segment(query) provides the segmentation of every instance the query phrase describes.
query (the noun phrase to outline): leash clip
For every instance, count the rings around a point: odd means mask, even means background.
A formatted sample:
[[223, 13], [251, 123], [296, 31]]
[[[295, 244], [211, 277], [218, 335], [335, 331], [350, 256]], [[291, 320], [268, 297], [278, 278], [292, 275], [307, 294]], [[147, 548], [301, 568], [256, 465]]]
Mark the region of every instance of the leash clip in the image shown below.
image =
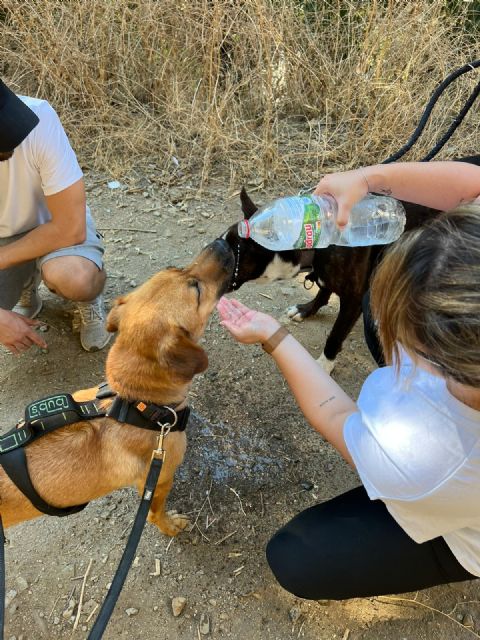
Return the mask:
[[173, 427], [177, 424], [178, 420], [178, 416], [175, 410], [170, 407], [165, 406], [172, 414], [174, 417], [173, 423], [163, 423], [157, 422], [157, 423], [161, 429], [158, 439], [157, 444], [157, 448], [153, 450], [152, 455], [152, 459], [160, 459], [164, 461], [165, 457], [165, 450], [163, 446], [164, 439], [169, 433]]

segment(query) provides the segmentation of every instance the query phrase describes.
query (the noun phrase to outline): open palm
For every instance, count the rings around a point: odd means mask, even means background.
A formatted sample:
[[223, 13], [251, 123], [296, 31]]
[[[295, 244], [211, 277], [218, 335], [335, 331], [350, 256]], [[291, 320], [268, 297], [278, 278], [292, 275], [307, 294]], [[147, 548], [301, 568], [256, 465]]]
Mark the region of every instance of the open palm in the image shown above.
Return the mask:
[[236, 339], [242, 343], [248, 344], [265, 341], [280, 325], [275, 319], [268, 315], [251, 309], [237, 300], [222, 297], [217, 305], [217, 309], [221, 319], [221, 323], [232, 335]]

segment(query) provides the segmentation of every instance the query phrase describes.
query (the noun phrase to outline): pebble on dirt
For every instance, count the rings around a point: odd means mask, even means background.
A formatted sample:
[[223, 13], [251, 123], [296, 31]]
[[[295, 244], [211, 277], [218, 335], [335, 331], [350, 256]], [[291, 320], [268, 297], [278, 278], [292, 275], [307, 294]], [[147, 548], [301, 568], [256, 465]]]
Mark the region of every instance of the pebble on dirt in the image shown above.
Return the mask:
[[184, 609], [187, 601], [186, 598], [181, 596], [178, 596], [173, 598], [171, 604], [174, 617], [176, 617], [180, 616]]

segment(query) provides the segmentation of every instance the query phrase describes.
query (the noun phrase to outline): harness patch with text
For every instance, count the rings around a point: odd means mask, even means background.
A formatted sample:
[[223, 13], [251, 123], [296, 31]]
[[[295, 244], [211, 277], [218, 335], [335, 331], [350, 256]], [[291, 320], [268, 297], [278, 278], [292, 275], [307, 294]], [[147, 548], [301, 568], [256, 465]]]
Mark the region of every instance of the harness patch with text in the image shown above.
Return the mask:
[[28, 422], [45, 418], [65, 412], [71, 411], [78, 412], [78, 405], [70, 394], [56, 394], [36, 401], [28, 405], [25, 410], [25, 421]]

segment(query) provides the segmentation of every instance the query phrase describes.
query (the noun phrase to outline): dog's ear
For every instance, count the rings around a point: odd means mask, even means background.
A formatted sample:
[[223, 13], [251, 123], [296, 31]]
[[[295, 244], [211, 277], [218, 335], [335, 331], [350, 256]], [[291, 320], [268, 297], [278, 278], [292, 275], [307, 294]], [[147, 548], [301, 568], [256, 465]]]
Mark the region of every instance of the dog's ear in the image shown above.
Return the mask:
[[187, 335], [181, 334], [176, 340], [174, 345], [169, 351], [166, 358], [168, 366], [181, 378], [190, 381], [193, 376], [206, 370], [208, 366], [208, 357], [204, 349], [190, 339]]
[[242, 211], [246, 219], [248, 219], [259, 209], [253, 202], [247, 192], [245, 188], [246, 187], [242, 187], [240, 194], [241, 204]]
[[106, 324], [106, 328], [108, 332], [117, 332], [123, 308], [127, 297], [123, 296], [118, 298], [114, 301], [114, 305], [109, 313], [107, 317]]

